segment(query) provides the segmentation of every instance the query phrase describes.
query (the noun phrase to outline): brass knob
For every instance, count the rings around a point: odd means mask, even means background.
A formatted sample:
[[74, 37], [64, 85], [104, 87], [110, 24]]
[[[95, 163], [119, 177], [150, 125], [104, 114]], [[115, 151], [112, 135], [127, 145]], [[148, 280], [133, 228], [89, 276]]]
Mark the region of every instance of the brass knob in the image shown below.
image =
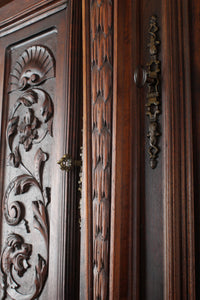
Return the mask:
[[72, 167], [81, 167], [82, 163], [81, 160], [74, 160], [71, 156], [70, 154], [66, 154], [56, 163], [60, 165], [60, 168], [61, 170], [69, 172], [70, 171], [74, 168]]

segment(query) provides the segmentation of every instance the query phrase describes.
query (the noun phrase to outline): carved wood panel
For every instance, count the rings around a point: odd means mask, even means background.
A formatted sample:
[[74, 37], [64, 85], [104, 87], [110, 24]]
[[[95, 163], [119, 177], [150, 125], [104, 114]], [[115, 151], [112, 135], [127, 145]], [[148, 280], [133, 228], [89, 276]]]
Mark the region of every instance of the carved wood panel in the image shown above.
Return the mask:
[[53, 139], [54, 95], [56, 67], [50, 39], [55, 39], [57, 31], [51, 30], [38, 38], [38, 42], [27, 41], [7, 48], [7, 61], [9, 68], [8, 84], [5, 88], [3, 103], [6, 120], [6, 146], [4, 152], [4, 176], [2, 206], [3, 211], [2, 222], [1, 278], [1, 299], [35, 299], [42, 293], [47, 279], [49, 259], [49, 208], [51, 201], [51, 190], [50, 167]]
[[93, 210], [93, 295], [93, 299], [108, 299], [109, 267], [110, 232], [110, 213], [111, 191], [111, 157], [112, 121], [112, 40], [113, 36], [112, 31], [112, 1], [108, 0], [104, 1], [97, 1], [91, 0], [90, 20], [91, 24], [91, 90], [92, 112], [92, 164]]

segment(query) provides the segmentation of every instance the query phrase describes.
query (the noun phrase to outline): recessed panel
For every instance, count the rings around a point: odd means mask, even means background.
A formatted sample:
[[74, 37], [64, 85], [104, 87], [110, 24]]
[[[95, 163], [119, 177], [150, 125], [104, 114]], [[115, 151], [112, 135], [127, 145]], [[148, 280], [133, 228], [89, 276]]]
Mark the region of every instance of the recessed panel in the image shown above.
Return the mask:
[[55, 93], [56, 81], [56, 29], [49, 30], [21, 42], [9, 46], [6, 51], [6, 72], [3, 103], [3, 122], [1, 158], [3, 171], [3, 176], [1, 190], [1, 205], [2, 209], [1, 232], [1, 299], [37, 299], [41, 294], [41, 299], [47, 299], [45, 287], [48, 281], [50, 228], [51, 220], [51, 205], [52, 199], [51, 194], [53, 177], [51, 168], [53, 156], [52, 150], [55, 146], [54, 129], [54, 119], [56, 112]]

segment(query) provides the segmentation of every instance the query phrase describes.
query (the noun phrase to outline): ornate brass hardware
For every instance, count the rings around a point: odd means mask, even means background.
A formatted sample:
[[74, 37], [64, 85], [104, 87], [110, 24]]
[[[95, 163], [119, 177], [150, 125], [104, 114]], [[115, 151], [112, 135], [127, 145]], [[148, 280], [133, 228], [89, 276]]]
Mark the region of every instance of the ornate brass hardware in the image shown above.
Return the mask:
[[82, 161], [80, 160], [74, 160], [71, 156], [70, 154], [66, 154], [56, 163], [60, 165], [60, 168], [61, 170], [69, 172], [70, 171], [74, 168], [72, 167], [81, 167], [82, 163]]
[[150, 20], [149, 35], [150, 33], [150, 41], [148, 45], [150, 56], [150, 62], [144, 67], [140, 66], [135, 70], [134, 75], [134, 80], [137, 86], [138, 87], [142, 87], [146, 82], [147, 86], [147, 104], [145, 105], [147, 109], [146, 114], [149, 118], [149, 130], [147, 136], [149, 139], [149, 147], [148, 152], [150, 156], [150, 165], [153, 170], [157, 164], [157, 159], [159, 151], [158, 142], [158, 137], [160, 134], [158, 120], [160, 112], [159, 106], [160, 104], [160, 66], [161, 62], [158, 58], [158, 46], [160, 42], [157, 37], [158, 26], [157, 23], [157, 16], [152, 16]]

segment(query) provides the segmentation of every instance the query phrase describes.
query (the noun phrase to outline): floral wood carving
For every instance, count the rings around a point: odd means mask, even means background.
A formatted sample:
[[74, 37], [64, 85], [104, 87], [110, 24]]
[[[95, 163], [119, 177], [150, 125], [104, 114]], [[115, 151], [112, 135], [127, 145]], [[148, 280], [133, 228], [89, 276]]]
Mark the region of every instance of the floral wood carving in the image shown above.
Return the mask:
[[[17, 145], [13, 152], [13, 138], [18, 134], [18, 144], [23, 144], [25, 150], [27, 151], [31, 149], [33, 143], [40, 143], [48, 132], [52, 137], [53, 104], [51, 99], [47, 92], [41, 89], [37, 89], [29, 89], [18, 98], [12, 110], [11, 115], [8, 122], [7, 129], [7, 138], [9, 147], [11, 152], [9, 157], [11, 165], [18, 167], [19, 162], [20, 158], [19, 153], [19, 145]], [[36, 118], [33, 108], [38, 103], [40, 110], [40, 115]], [[23, 105], [23, 113], [17, 114], [19, 109]], [[38, 129], [40, 129], [40, 134], [39, 136]]]
[[93, 280], [94, 284], [93, 291], [93, 299], [104, 300], [108, 299], [109, 269], [110, 226], [111, 176], [111, 144], [112, 134], [111, 130], [112, 116], [112, 74], [113, 70], [112, 65], [112, 41], [113, 37], [112, 28], [112, 1], [108, 0], [103, 1], [91, 0], [90, 22], [91, 26], [91, 87], [92, 109], [92, 161], [93, 177], [92, 181], [93, 189]]
[[[43, 171], [44, 164], [48, 161], [49, 155], [41, 149], [42, 143], [47, 135], [53, 136], [52, 128], [54, 111], [51, 96], [43, 89], [37, 87], [47, 80], [55, 76], [55, 66], [53, 56], [47, 48], [40, 46], [32, 46], [23, 52], [22, 56], [18, 60], [10, 76], [12, 80], [8, 94], [18, 89], [17, 98], [14, 104], [11, 108], [8, 120], [6, 135], [9, 152], [8, 159], [8, 167], [14, 167], [19, 174], [10, 181], [3, 196], [3, 202], [4, 217], [7, 224], [18, 231], [18, 225], [25, 224], [24, 232], [18, 234], [12, 231], [7, 236], [4, 249], [1, 256], [1, 269], [3, 281], [2, 285], [3, 291], [3, 299], [10, 298], [18, 300], [25, 300], [36, 299], [42, 291], [47, 279], [49, 255], [49, 227], [48, 212], [47, 208], [50, 202], [50, 187], [43, 187], [44, 178]], [[31, 265], [28, 261], [32, 259], [34, 248], [34, 239], [30, 245], [24, 242], [27, 236], [34, 234], [34, 230], [38, 232], [41, 237], [40, 241], [44, 246], [43, 254], [39, 253], [34, 253], [37, 258]], [[25, 293], [21, 291], [20, 284], [17, 279], [25, 277], [28, 268], [33, 272], [34, 276], [29, 288], [29, 291]], [[25, 157], [27, 152], [32, 152], [36, 151], [34, 155], [34, 162], [31, 166], [27, 166]], [[32, 206], [32, 220], [26, 220], [27, 206], [31, 200]], [[21, 197], [27, 194], [26, 201]]]

